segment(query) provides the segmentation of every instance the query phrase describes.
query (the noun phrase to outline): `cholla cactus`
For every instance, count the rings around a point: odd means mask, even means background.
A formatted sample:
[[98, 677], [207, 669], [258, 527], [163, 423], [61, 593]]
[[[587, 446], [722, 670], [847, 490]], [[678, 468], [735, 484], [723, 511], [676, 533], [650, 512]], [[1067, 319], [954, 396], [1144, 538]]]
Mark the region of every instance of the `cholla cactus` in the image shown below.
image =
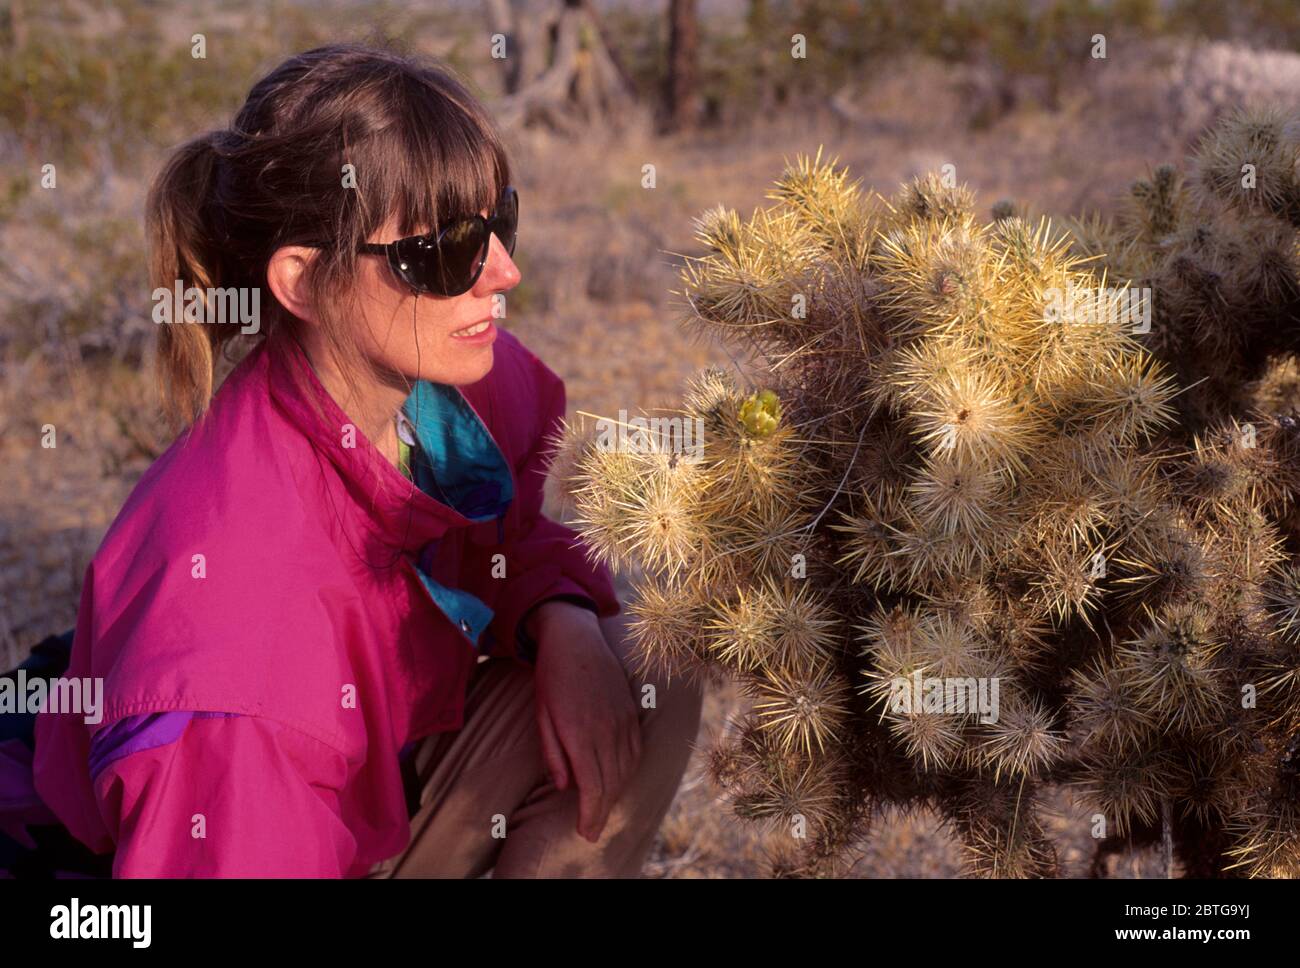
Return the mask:
[[[1229, 417], [1250, 415], [1262, 379], [1278, 389], [1269, 367], [1293, 368], [1290, 356], [1300, 350], [1300, 277], [1296, 249], [1300, 220], [1300, 130], [1295, 122], [1269, 109], [1234, 114], [1208, 133], [1193, 156], [1186, 176], [1172, 165], [1159, 166], [1148, 178], [1135, 181], [1120, 220], [1088, 219], [1071, 222], [1075, 253], [1094, 256], [1115, 278], [1155, 292], [1150, 332], [1141, 341], [1166, 362], [1186, 389], [1177, 402], [1185, 429], [1196, 433]], [[1265, 409], [1263, 422], [1282, 414]], [[1288, 393], [1281, 402], [1287, 408], [1296, 398]]]
[[[1136, 841], [1165, 829], [1186, 865], [1273, 875], [1299, 872], [1294, 731], [1300, 719], [1300, 576], [1275, 522], [1287, 509], [1297, 449], [1280, 426], [1198, 425], [1191, 433], [1178, 423], [1181, 391], [1160, 356], [1177, 342], [1135, 334], [1128, 290], [1099, 269], [1081, 234], [1118, 231], [1098, 221], [1076, 223], [1074, 238], [1003, 209], [988, 225], [974, 215], [972, 194], [932, 176], [916, 180], [891, 201], [865, 193], [822, 157], [797, 160], [750, 219], [717, 209], [696, 223], [709, 255], [690, 261], [682, 276], [693, 323], [732, 338], [752, 354], [748, 377], [707, 370], [688, 387], [683, 410], [705, 428], [702, 454], [684, 455], [643, 434], [639, 445], [612, 452], [575, 428], [564, 450], [583, 536], [602, 559], [642, 571], [630, 609], [643, 663], [675, 675], [719, 671], [741, 680], [753, 703], [709, 761], [742, 816], [777, 824], [795, 837], [775, 872], [825, 876], [845, 869], [879, 808], [926, 804], [941, 812], [966, 847], [972, 872], [996, 877], [1052, 875], [1056, 855], [1037, 807], [1046, 783], [1072, 783], [1104, 819], [1109, 837]], [[1130, 220], [1127, 266], [1153, 266], [1171, 232], [1193, 246], [1185, 221], [1195, 209], [1175, 172], [1161, 169], [1142, 195], [1149, 214]], [[1255, 394], [1290, 404], [1295, 365], [1265, 370]], [[1256, 281], [1252, 293], [1285, 291], [1281, 270], [1236, 274]], [[1180, 310], [1199, 333], [1215, 331], [1187, 295]], [[1285, 187], [1268, 205], [1290, 205]]]
[[[1150, 332], [1137, 337], [1169, 367], [1185, 390], [1175, 402], [1180, 418], [1167, 439], [1181, 453], [1169, 478], [1193, 544], [1181, 539], [1177, 564], [1180, 606], [1146, 630], [1147, 667], [1176, 658], [1170, 698], [1186, 702], [1176, 720], [1208, 740], [1178, 751], [1173, 777], [1181, 777], [1188, 838], [1225, 846], [1221, 857], [1211, 848], [1188, 860], [1195, 873], [1217, 873], [1220, 868], [1260, 876], [1294, 876], [1300, 869], [1295, 755], [1300, 739], [1300, 693], [1293, 688], [1300, 665], [1292, 616], [1300, 525], [1294, 500], [1300, 469], [1300, 328], [1300, 169], [1300, 132], [1295, 121], [1269, 109], [1242, 111], [1225, 119], [1204, 137], [1185, 174], [1166, 164], [1135, 184], [1119, 223], [1093, 218], [1073, 223], [1074, 253], [1097, 256], [1098, 264], [1125, 284], [1149, 288], [1154, 296]], [[1257, 686], [1261, 696], [1257, 709], [1240, 708]], [[1221, 714], [1215, 714], [1215, 695], [1222, 695]]]

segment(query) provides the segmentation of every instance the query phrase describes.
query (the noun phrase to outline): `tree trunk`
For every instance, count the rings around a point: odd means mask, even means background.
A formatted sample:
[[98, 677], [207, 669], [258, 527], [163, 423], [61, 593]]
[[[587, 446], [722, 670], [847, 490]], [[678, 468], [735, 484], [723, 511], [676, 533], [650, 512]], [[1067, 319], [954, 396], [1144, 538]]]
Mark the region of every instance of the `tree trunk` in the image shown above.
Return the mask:
[[699, 106], [697, 82], [699, 34], [698, 20], [695, 0], [670, 0], [670, 12], [669, 61], [666, 88], [666, 111], [665, 130], [672, 132], [692, 127], [698, 122]]
[[506, 36], [505, 83], [506, 95], [494, 105], [497, 118], [504, 127], [541, 124], [568, 134], [578, 134], [584, 126], [600, 123], [616, 127], [633, 112], [637, 103], [632, 85], [610, 48], [589, 0], [486, 0], [486, 10], [492, 31]]
[[10, 18], [14, 51], [20, 50], [27, 44], [27, 32], [26, 19], [23, 7], [23, 0], [13, 0], [10, 6]]
[[772, 64], [771, 42], [775, 32], [767, 0], [750, 0], [746, 16], [746, 27], [752, 47], [757, 52], [753, 69], [757, 114], [761, 117], [766, 117], [773, 105]]

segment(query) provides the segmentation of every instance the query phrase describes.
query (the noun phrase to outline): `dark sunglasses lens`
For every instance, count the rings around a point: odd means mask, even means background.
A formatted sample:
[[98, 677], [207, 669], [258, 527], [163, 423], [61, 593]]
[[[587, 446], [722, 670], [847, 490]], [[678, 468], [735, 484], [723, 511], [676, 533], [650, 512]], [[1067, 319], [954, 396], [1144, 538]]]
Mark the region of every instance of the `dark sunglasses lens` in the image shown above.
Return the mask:
[[408, 237], [395, 241], [396, 255], [393, 267], [402, 280], [414, 289], [431, 292], [426, 282], [430, 278], [429, 271], [430, 251], [424, 246], [422, 237]]
[[489, 223], [492, 233], [498, 237], [509, 254], [513, 255], [517, 236], [518, 218], [518, 194], [512, 187], [505, 192], [496, 212]]
[[460, 294], [472, 287], [488, 255], [489, 234], [485, 220], [481, 216], [450, 225], [437, 244], [440, 254], [441, 291], [450, 295]]
[[480, 217], [451, 224], [437, 242], [427, 236], [405, 238], [397, 242], [398, 263], [396, 267], [403, 280], [416, 289], [436, 295], [459, 295], [471, 288], [486, 257], [488, 236], [485, 221]]

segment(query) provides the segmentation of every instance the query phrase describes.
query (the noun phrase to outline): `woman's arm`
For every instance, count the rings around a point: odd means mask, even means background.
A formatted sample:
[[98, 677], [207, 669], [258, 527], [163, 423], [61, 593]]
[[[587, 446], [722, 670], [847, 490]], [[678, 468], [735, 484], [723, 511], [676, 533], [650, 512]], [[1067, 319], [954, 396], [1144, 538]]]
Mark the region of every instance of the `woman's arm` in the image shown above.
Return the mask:
[[499, 535], [495, 523], [471, 528], [461, 556], [460, 583], [494, 610], [492, 654], [536, 662], [537, 722], [547, 768], [557, 788], [577, 787], [579, 800], [578, 833], [595, 842], [641, 754], [638, 712], [624, 667], [605, 639], [599, 620], [617, 615], [620, 608], [608, 570], [592, 562], [575, 532], [541, 514], [552, 444], [560, 430], [566, 407], [564, 383], [546, 365], [505, 333], [487, 397], [479, 396], [480, 409], [496, 416], [492, 432], [517, 458], [513, 463], [516, 493]]
[[516, 493], [499, 534], [495, 523], [475, 526], [466, 542], [460, 572], [461, 586], [483, 600], [496, 613], [490, 627], [495, 639], [491, 654], [532, 660], [530, 630], [535, 608], [546, 601], [560, 599], [583, 605], [602, 619], [619, 613], [620, 608], [608, 569], [591, 561], [575, 531], [543, 515], [544, 488], [554, 440], [561, 428], [566, 406], [564, 382], [534, 355], [519, 345], [510, 362], [515, 371], [502, 380], [505, 410], [530, 414], [529, 433], [513, 465]]

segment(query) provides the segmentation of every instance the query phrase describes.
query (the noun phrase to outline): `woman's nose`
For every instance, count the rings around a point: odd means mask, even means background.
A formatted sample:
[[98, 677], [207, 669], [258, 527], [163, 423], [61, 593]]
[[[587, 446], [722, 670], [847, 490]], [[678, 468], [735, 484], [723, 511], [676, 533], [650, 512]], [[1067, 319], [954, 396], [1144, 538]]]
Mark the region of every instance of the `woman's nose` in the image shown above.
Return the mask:
[[494, 233], [491, 237], [487, 261], [475, 287], [476, 295], [483, 296], [513, 288], [521, 282], [521, 273], [508, 252]]

